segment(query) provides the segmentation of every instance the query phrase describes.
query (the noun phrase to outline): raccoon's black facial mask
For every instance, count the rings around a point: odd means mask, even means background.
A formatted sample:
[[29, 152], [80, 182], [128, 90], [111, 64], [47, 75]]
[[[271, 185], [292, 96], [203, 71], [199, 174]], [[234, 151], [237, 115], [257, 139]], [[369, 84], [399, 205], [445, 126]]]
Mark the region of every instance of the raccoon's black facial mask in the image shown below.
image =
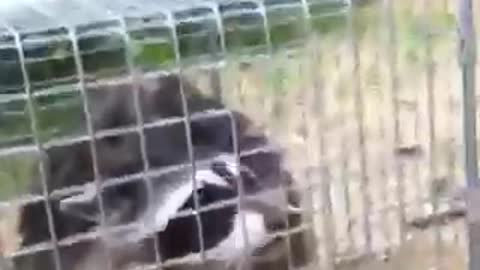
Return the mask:
[[[195, 175], [199, 206], [203, 207], [227, 200], [231, 200], [223, 206], [199, 213], [203, 229], [205, 250], [223, 254], [217, 255], [222, 257], [237, 256], [244, 245], [238, 241], [244, 241], [245, 236], [241, 236], [242, 224], [240, 212], [244, 214], [247, 231], [253, 230], [252, 247], [262, 246], [270, 240], [267, 231], [268, 221], [273, 219], [280, 220], [285, 217], [288, 208], [287, 201], [281, 186], [276, 187], [262, 188], [254, 172], [244, 165], [238, 165], [233, 155], [221, 154], [210, 163], [198, 167]], [[180, 171], [167, 174], [151, 180], [152, 196], [141, 208], [132, 209], [134, 200], [138, 203], [138, 199], [147, 195], [146, 190], [136, 191], [130, 194], [133, 197], [127, 197], [128, 193], [117, 191], [114, 201], [106, 201], [104, 205], [106, 209], [116, 209], [111, 212], [105, 210], [107, 224], [116, 225], [121, 221], [135, 222], [133, 226], [120, 234], [110, 238], [108, 245], [119, 246], [138, 242], [147, 237], [158, 234], [162, 243], [166, 246], [173, 244], [177, 246], [174, 253], [167, 249], [163, 252], [166, 257], [173, 257], [200, 252], [197, 223], [194, 216], [173, 217], [181, 211], [195, 209], [193, 192], [194, 188], [191, 175], [188, 171]], [[92, 221], [100, 222], [100, 214], [96, 197], [96, 188], [91, 184], [83, 193], [64, 199], [59, 203], [63, 212]], [[245, 198], [244, 208], [239, 210], [234, 200], [238, 197], [238, 184], [242, 184], [246, 196], [255, 195], [251, 198]], [[170, 237], [176, 235], [185, 236], [185, 232], [191, 234], [183, 239], [181, 244]], [[132, 191], [137, 187], [132, 185], [128, 188]], [[230, 252], [221, 251], [229, 246]], [[130, 217], [123, 220], [119, 217]], [[139, 212], [135, 215], [133, 210]], [[145, 184], [140, 182], [135, 185]]]

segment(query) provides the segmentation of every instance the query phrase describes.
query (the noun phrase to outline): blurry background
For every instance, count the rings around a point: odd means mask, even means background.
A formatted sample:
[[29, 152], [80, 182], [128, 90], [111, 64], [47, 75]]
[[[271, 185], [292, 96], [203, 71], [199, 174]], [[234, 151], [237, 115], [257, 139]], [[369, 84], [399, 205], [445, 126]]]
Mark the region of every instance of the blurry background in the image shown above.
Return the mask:
[[[266, 42], [262, 26], [241, 29], [248, 33], [225, 36], [232, 53], [221, 65], [205, 66], [197, 64], [221, 57], [217, 55], [192, 60], [185, 72], [193, 83], [235, 108], [251, 116], [286, 150], [288, 163], [312, 204], [304, 210], [314, 217], [310, 225], [317, 237], [319, 258], [324, 265], [337, 264], [339, 269], [466, 269], [465, 233], [463, 220], [443, 220], [442, 224], [419, 231], [408, 224], [435, 222], [435, 213], [462, 207], [451, 198], [463, 183], [461, 111], [461, 71], [458, 64], [456, 22], [457, 0], [427, 0], [375, 1], [357, 2], [351, 11], [338, 4], [310, 9], [312, 17], [306, 26], [298, 23], [304, 14], [301, 8], [269, 14], [270, 42]], [[7, 64], [18, 61], [12, 53], [0, 49], [0, 66], [9, 72], [0, 72], [0, 141], [4, 154], [0, 155], [0, 253], [9, 254], [16, 249], [17, 240], [12, 230], [15, 223], [15, 205], [28, 197], [24, 190], [36, 159], [27, 148], [11, 156], [7, 151], [32, 143], [32, 136], [24, 99], [15, 97], [21, 75]], [[42, 141], [48, 143], [75, 127], [75, 118], [82, 116], [80, 94], [64, 84], [35, 97], [35, 105]], [[62, 61], [31, 64], [33, 88], [44, 89], [54, 79], [62, 83], [73, 79], [72, 57]], [[153, 46], [139, 46], [136, 58], [147, 72], [174, 64], [172, 49], [154, 50]], [[122, 72], [122, 58], [112, 50], [102, 56], [92, 57], [91, 67], [109, 64], [103, 70], [107, 77], [113, 72]], [[188, 35], [191, 26], [184, 29], [186, 42], [181, 45], [185, 57], [211, 45], [194, 35]], [[69, 55], [69, 45], [58, 42], [54, 50], [30, 53], [46, 54]], [[237, 23], [232, 18], [230, 25], [224, 23], [226, 33]], [[121, 43], [113, 40], [111, 44], [102, 43], [105, 49]], [[480, 2], [475, 1], [474, 11], [478, 14]], [[260, 23], [252, 16], [249, 22], [253, 25]], [[8, 43], [7, 37], [1, 35], [1, 42]], [[159, 31], [148, 35], [162, 35]], [[242, 49], [250, 45], [248, 52]], [[85, 48], [96, 43], [92, 41]]]

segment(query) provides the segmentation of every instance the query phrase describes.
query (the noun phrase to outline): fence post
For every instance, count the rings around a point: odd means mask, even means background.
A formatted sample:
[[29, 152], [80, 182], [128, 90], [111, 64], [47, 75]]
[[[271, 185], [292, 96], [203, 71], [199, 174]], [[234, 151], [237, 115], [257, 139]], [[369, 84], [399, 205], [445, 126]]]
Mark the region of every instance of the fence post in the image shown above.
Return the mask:
[[464, 148], [465, 158], [464, 162], [467, 187], [466, 199], [467, 207], [468, 243], [469, 255], [469, 270], [480, 270], [480, 181], [478, 177], [477, 149], [476, 140], [476, 106], [475, 83], [476, 47], [475, 27], [473, 21], [473, 11], [472, 0], [461, 0], [459, 3], [458, 18], [459, 50], [459, 63], [462, 70], [463, 106], [463, 118]]

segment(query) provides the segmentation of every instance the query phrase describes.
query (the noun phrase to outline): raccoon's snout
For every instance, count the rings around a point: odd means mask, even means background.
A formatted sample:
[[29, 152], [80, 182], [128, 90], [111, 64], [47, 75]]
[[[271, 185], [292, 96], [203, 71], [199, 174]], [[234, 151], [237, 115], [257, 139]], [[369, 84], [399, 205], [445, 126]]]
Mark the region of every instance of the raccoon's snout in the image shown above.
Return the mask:
[[[247, 197], [243, 202], [244, 209], [250, 210], [261, 214], [264, 218], [266, 230], [270, 232], [275, 232], [285, 230], [289, 228], [288, 215], [288, 210], [291, 203], [290, 200], [283, 189], [283, 185], [268, 188], [262, 188], [262, 184], [257, 176], [249, 167], [242, 164], [237, 164], [234, 156], [228, 155], [224, 155], [212, 162], [210, 166], [211, 171], [225, 180], [231, 186], [236, 189], [238, 184], [242, 184]], [[279, 173], [284, 178], [283, 172]]]
[[236, 190], [238, 189], [238, 185], [242, 185], [245, 192], [249, 193], [253, 193], [259, 191], [260, 187], [258, 182], [259, 180], [255, 173], [247, 166], [243, 165], [237, 163], [233, 157], [227, 158], [226, 159], [224, 155], [222, 159], [218, 159], [213, 161], [210, 166], [210, 170], [214, 173], [219, 176], [234, 189]]

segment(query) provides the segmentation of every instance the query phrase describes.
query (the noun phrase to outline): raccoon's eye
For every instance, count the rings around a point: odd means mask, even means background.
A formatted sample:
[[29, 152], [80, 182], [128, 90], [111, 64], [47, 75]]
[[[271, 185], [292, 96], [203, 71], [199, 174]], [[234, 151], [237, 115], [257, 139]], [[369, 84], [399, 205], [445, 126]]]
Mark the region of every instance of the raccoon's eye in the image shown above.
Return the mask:
[[240, 171], [240, 178], [242, 181], [244, 187], [247, 191], [251, 191], [258, 190], [260, 186], [258, 185], [260, 184], [257, 177], [253, 171], [252, 171], [247, 167], [243, 166]]
[[122, 142], [123, 138], [120, 136], [111, 136], [109, 137], [108, 137], [104, 140], [111, 146], [117, 146]]
[[213, 161], [211, 165], [211, 170], [216, 174], [221, 177], [231, 186], [235, 187], [236, 184], [235, 181], [236, 176], [230, 171], [226, 163], [222, 161]]
[[221, 177], [226, 178], [232, 178], [234, 177], [233, 173], [229, 171], [226, 163], [222, 161], [213, 161], [211, 165], [211, 170]]
[[201, 188], [197, 190], [197, 194], [199, 199], [203, 198], [205, 194], [205, 192], [203, 188]]
[[198, 200], [199, 200], [200, 205], [204, 205], [209, 203], [210, 201], [210, 196], [206, 190], [205, 188], [199, 188], [201, 189], [197, 189]]

